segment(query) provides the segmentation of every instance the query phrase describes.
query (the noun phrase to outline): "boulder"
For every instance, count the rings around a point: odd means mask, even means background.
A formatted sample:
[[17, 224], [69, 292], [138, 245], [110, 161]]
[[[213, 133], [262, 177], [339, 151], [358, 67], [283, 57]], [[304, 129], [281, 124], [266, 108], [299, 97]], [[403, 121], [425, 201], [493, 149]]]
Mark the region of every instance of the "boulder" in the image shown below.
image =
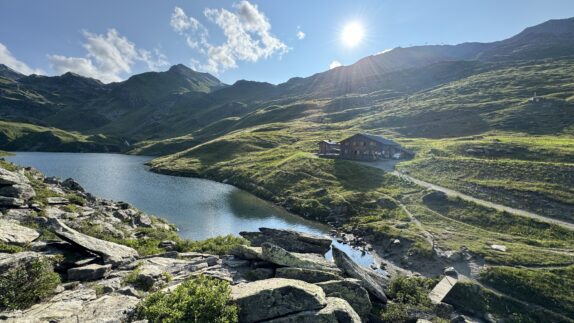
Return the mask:
[[239, 245], [230, 250], [230, 254], [242, 259], [251, 260], [261, 260], [261, 257], [262, 251], [261, 247], [252, 247], [243, 245]]
[[231, 297], [239, 306], [239, 322], [256, 322], [275, 318], [299, 312], [306, 311], [320, 310], [326, 306], [327, 302], [324, 292], [319, 286], [296, 280], [277, 278], [273, 278], [244, 284], [240, 284], [232, 286]]
[[291, 230], [264, 228], [259, 228], [260, 232], [240, 232], [240, 235], [250, 241], [252, 246], [258, 247], [267, 242], [274, 244], [288, 251], [302, 253], [314, 253], [325, 254], [330, 248], [332, 240], [328, 237], [303, 233]]
[[0, 186], [0, 196], [19, 198], [24, 200], [28, 200], [36, 196], [35, 192], [31, 185], [24, 183], [20, 184], [16, 184], [9, 186]]
[[272, 319], [264, 322], [273, 323], [358, 323], [362, 322], [359, 316], [349, 304], [349, 303], [342, 299], [333, 297], [327, 297], [327, 305], [321, 310], [299, 312], [294, 314], [285, 316], [280, 318]]
[[86, 281], [97, 280], [103, 278], [107, 276], [111, 270], [111, 265], [109, 264], [107, 265], [91, 264], [85, 266], [73, 268], [68, 269], [67, 273], [68, 275], [68, 280], [77, 281]]
[[20, 252], [12, 254], [4, 253], [0, 253], [0, 275], [8, 271], [9, 270], [28, 265], [34, 261], [39, 259], [43, 257], [42, 254], [35, 252], [28, 251], [26, 252]]
[[333, 257], [336, 264], [345, 274], [360, 281], [361, 285], [372, 295], [381, 302], [386, 303], [387, 299], [383, 289], [385, 285], [385, 280], [374, 272], [368, 269], [354, 263], [350, 257], [338, 248], [333, 247]]
[[24, 182], [25, 177], [24, 176], [24, 180], [18, 173], [12, 172], [0, 167], [0, 185], [9, 185], [20, 184]]
[[25, 201], [24, 200], [19, 198], [11, 197], [0, 196], [0, 207], [21, 207], [25, 205]]
[[70, 190], [74, 191], [85, 192], [84, 188], [76, 181], [72, 178], [68, 178], [61, 183], [61, 186]]
[[317, 283], [323, 290], [328, 297], [335, 297], [343, 299], [348, 302], [361, 318], [367, 317], [371, 311], [372, 305], [368, 293], [365, 288], [363, 288], [358, 280], [354, 279], [346, 279], [342, 280], [334, 280], [325, 282]]
[[290, 252], [278, 246], [268, 243], [262, 243], [262, 251], [261, 258], [264, 260], [280, 266], [314, 269], [335, 272], [339, 272], [339, 271], [334, 264], [326, 260], [323, 256], [316, 254]]
[[32, 229], [22, 226], [14, 222], [0, 219], [0, 242], [8, 244], [25, 245], [33, 241], [41, 235], [36, 231]]
[[134, 217], [134, 222], [137, 226], [150, 227], [152, 226], [152, 221], [150, 217], [142, 213], [140, 213]]
[[334, 272], [314, 269], [298, 268], [284, 267], [282, 268], [277, 268], [275, 272], [275, 277], [279, 278], [283, 278], [301, 280], [310, 283], [315, 283], [334, 280], [339, 280], [343, 277]]
[[132, 248], [92, 237], [81, 233], [75, 230], [70, 228], [59, 220], [55, 218], [50, 218], [48, 221], [48, 227], [57, 235], [64, 240], [101, 256], [105, 264], [111, 264], [115, 267], [127, 263], [132, 262], [138, 255], [137, 251]]

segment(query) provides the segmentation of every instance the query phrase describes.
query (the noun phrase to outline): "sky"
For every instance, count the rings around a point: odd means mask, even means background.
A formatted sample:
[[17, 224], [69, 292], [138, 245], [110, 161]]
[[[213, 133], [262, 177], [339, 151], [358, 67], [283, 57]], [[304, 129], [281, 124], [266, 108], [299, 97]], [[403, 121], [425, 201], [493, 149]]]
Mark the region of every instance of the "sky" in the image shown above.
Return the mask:
[[190, 0], [183, 1], [118, 0], [83, 0], [1, 0], [0, 5], [0, 63], [26, 74], [58, 75], [69, 71], [99, 79], [106, 83], [124, 80], [137, 73], [167, 70], [171, 65], [182, 64], [203, 72], [209, 72], [228, 84], [243, 79], [279, 84], [293, 77], [304, 77], [342, 65], [349, 65], [364, 57], [397, 47], [431, 44], [456, 44], [469, 41], [489, 42], [508, 38], [528, 27], [548, 20], [574, 17], [574, 0], [381, 0], [351, 1], [256, 0], [216, 1]]

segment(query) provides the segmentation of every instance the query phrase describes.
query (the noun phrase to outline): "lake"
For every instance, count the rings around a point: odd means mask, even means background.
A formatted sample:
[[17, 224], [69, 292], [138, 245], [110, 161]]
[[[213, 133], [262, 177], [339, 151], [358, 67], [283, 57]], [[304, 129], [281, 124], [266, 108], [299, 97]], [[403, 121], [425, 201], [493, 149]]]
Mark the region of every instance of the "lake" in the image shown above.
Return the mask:
[[[197, 240], [228, 234], [238, 235], [240, 231], [257, 231], [259, 227], [291, 229], [314, 234], [327, 234], [331, 227], [326, 225], [304, 219], [236, 187], [204, 179], [168, 176], [150, 172], [145, 164], [153, 157], [97, 153], [56, 153], [34, 152], [16, 152], [14, 156], [4, 157], [8, 160], [22, 166], [31, 166], [40, 170], [47, 176], [55, 176], [65, 179], [71, 177], [78, 181], [87, 191], [98, 197], [128, 202], [147, 213], [162, 217], [179, 227], [181, 237]], [[370, 255], [362, 255], [360, 251], [351, 248], [334, 240], [334, 244], [349, 254], [356, 261], [367, 267], [373, 260]]]

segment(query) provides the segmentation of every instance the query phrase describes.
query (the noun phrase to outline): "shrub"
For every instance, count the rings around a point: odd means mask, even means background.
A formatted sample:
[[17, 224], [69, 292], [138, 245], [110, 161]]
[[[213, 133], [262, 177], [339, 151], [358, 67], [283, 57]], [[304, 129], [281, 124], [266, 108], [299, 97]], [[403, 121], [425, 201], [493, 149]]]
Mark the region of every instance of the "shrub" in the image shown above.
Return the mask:
[[0, 252], [5, 253], [15, 253], [20, 252], [25, 250], [25, 249], [19, 246], [11, 245], [0, 242]]
[[81, 206], [85, 206], [87, 204], [87, 200], [83, 197], [73, 193], [71, 194], [67, 194], [66, 197], [70, 202], [70, 203]]
[[230, 291], [229, 283], [216, 279], [204, 276], [198, 276], [198, 277], [187, 280], [170, 293], [162, 292], [161, 291], [150, 294], [138, 307], [138, 316], [142, 319], [146, 319], [151, 323], [157, 322], [168, 323], [182, 322], [217, 323], [238, 322], [238, 314], [237, 306], [230, 303]]
[[387, 295], [394, 303], [389, 303], [381, 314], [381, 318], [386, 322], [409, 322], [412, 318], [408, 312], [427, 312], [432, 313], [433, 307], [428, 295], [435, 282], [431, 279], [416, 277], [399, 276], [391, 281], [387, 291]]
[[24, 309], [52, 295], [55, 289], [60, 282], [60, 277], [53, 271], [53, 267], [51, 262], [45, 259], [38, 259], [22, 267], [15, 268], [1, 274], [0, 279], [0, 310], [11, 309]]
[[220, 236], [199, 241], [183, 240], [178, 243], [178, 250], [183, 252], [188, 251], [202, 252], [221, 255], [229, 253], [230, 250], [239, 245], [243, 245], [248, 244], [247, 240], [243, 238], [230, 235]]

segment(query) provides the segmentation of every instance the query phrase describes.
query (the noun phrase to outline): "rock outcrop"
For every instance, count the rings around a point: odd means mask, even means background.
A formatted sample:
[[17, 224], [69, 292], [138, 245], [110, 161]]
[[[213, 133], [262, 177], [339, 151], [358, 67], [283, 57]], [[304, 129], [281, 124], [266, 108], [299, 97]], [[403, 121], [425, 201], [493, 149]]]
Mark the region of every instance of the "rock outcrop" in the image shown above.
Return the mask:
[[30, 243], [41, 235], [35, 230], [19, 225], [17, 222], [0, 219], [0, 242], [6, 243], [6, 244], [25, 245]]
[[107, 265], [91, 264], [85, 266], [72, 268], [67, 271], [68, 279], [72, 281], [76, 280], [81, 281], [89, 281], [101, 279], [106, 277], [109, 273], [111, 269], [111, 265], [109, 264]]
[[369, 270], [354, 263], [350, 257], [338, 248], [334, 247], [332, 249], [333, 253], [333, 257], [336, 264], [345, 274], [360, 281], [361, 285], [372, 295], [380, 301], [384, 303], [387, 303], [387, 298], [383, 289], [384, 287], [384, 279], [372, 271]]
[[275, 318], [300, 312], [318, 310], [323, 309], [327, 304], [325, 294], [319, 286], [296, 280], [277, 278], [262, 280], [250, 283], [236, 285], [232, 287], [231, 297], [239, 305], [239, 318], [240, 322], [256, 322]]
[[304, 281], [310, 283], [316, 283], [334, 280], [338, 280], [343, 279], [341, 275], [335, 272], [316, 269], [299, 268], [287, 267], [277, 268], [275, 272], [276, 272], [275, 277], [280, 278], [295, 279]]
[[332, 240], [328, 237], [308, 234], [290, 230], [264, 228], [260, 228], [258, 232], [240, 232], [241, 236], [250, 241], [252, 246], [258, 247], [265, 243], [271, 243], [291, 252], [325, 254], [330, 248]]
[[48, 221], [48, 225], [54, 233], [64, 240], [101, 256], [105, 264], [112, 264], [113, 267], [134, 261], [138, 255], [137, 251], [129, 247], [111, 242], [98, 239], [81, 233], [69, 227], [56, 218], [50, 218]]
[[345, 300], [333, 297], [327, 297], [327, 304], [322, 310], [309, 311], [301, 312], [275, 319], [270, 320], [265, 322], [274, 323], [358, 323], [362, 322], [359, 316]]
[[267, 242], [262, 244], [262, 253], [261, 257], [262, 259], [280, 266], [292, 267], [323, 270], [323, 271], [340, 272], [333, 263], [329, 262], [322, 256], [317, 254], [301, 253], [290, 252], [278, 246]]
[[358, 280], [348, 278], [343, 280], [335, 280], [317, 283], [323, 290], [328, 297], [335, 297], [343, 299], [348, 302], [360, 317], [367, 317], [371, 310], [372, 306], [368, 292], [363, 288]]

